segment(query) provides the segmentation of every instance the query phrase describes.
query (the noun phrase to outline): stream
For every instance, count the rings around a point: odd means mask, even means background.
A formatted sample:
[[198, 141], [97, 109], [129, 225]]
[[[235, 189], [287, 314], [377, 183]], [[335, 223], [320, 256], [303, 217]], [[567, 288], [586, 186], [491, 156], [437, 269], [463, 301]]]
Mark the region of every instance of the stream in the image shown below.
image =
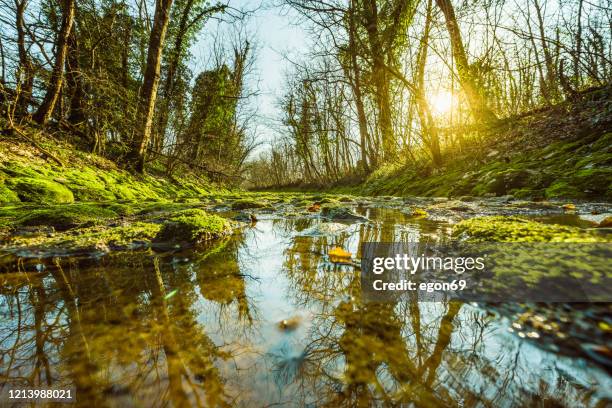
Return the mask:
[[[471, 201], [441, 207], [428, 218], [413, 218], [402, 210], [405, 201], [385, 197], [354, 202], [355, 212], [368, 219], [329, 223], [313, 212], [295, 213], [286, 201], [256, 212], [258, 222], [224, 239], [201, 248], [177, 251], [133, 250], [94, 256], [24, 259], [8, 253], [1, 257], [5, 272], [0, 274], [0, 383], [74, 389], [78, 406], [129, 406], [334, 407], [339, 406], [498, 407], [531, 406], [602, 407], [612, 403], [612, 380], [609, 362], [589, 355], [590, 346], [610, 348], [611, 305], [492, 305], [454, 302], [419, 302], [413, 298], [392, 303], [368, 303], [361, 301], [359, 268], [356, 264], [334, 263], [328, 257], [329, 249], [339, 246], [359, 258], [360, 243], [370, 241], [449, 241], [452, 224], [463, 217], [476, 214], [520, 214], [546, 222], [588, 227], [590, 219], [529, 203], [519, 208], [503, 200]], [[237, 215], [223, 203], [205, 204], [204, 208], [229, 217]], [[611, 213], [609, 204], [586, 203], [583, 212]], [[572, 319], [572, 332], [563, 330]], [[590, 336], [581, 338], [581, 326]]]

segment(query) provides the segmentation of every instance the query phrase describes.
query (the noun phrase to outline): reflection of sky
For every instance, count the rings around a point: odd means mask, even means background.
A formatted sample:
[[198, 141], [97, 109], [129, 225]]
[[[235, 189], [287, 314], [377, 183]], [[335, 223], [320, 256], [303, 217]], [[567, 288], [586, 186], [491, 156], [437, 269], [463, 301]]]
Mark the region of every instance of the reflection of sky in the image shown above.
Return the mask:
[[[346, 300], [346, 281], [341, 279], [326, 279], [325, 274], [341, 274], [339, 268], [324, 268], [325, 257], [313, 256], [311, 266], [317, 270], [308, 286], [314, 292], [307, 294], [300, 284], [293, 283], [284, 263], [293, 251], [308, 251], [318, 249], [316, 242], [327, 241], [327, 249], [337, 243], [354, 254], [359, 253], [361, 224], [352, 224], [340, 237], [307, 237], [311, 244], [304, 247], [295, 244], [296, 239], [304, 240], [290, 221], [277, 223], [265, 218], [254, 229], [247, 232], [238, 255], [241, 272], [258, 280], [246, 279], [246, 294], [250, 298], [259, 318], [249, 334], [232, 329], [236, 314], [220, 319], [216, 316], [214, 301], [199, 317], [216, 345], [242, 343], [239, 355], [220, 367], [224, 378], [231, 378], [241, 395], [247, 395], [256, 405], [278, 400], [297, 401], [296, 384], [278, 378], [278, 364], [285, 363], [289, 374], [295, 374], [300, 364], [312, 357], [320, 358], [329, 347], [328, 355], [318, 361], [321, 371], [341, 379], [345, 368], [344, 353], [333, 353], [347, 328], [336, 316], [338, 303]], [[570, 386], [555, 387], [569, 377], [573, 383], [588, 389], [595, 384], [595, 398], [608, 398], [612, 378], [590, 365], [585, 366], [583, 361], [545, 350], [509, 331], [512, 321], [504, 317], [493, 318], [476, 304], [464, 304], [454, 323], [451, 344], [443, 352], [442, 363], [436, 371], [435, 389], [444, 388], [459, 400], [477, 389], [484, 398], [501, 403], [525, 398], [525, 391], [538, 395], [541, 384], [548, 384], [549, 392], [566, 392], [560, 398], [576, 399], [577, 391]], [[446, 312], [446, 305], [435, 302], [419, 303], [421, 335], [426, 347], [422, 359], [430, 356], [440, 335], [440, 319]], [[379, 211], [366, 213], [377, 222], [373, 229], [379, 231], [383, 228], [396, 240], [410, 240], [419, 235], [424, 227], [415, 223], [403, 225], [392, 223], [391, 212]], [[416, 341], [406, 304], [397, 304], [394, 316], [404, 322], [402, 333], [411, 357], [418, 362]], [[296, 316], [303, 318], [296, 331], [278, 330], [278, 321]], [[329, 303], [317, 300], [319, 291], [329, 294], [335, 292], [339, 297], [329, 299]], [[381, 382], [387, 389], [393, 389], [395, 381], [379, 373]], [[326, 378], [322, 375], [313, 379], [322, 388]], [[300, 269], [304, 264], [297, 261], [297, 273], [308, 273]], [[306, 353], [306, 348], [313, 346], [314, 354]], [[302, 304], [300, 295], [309, 300], [308, 304]], [[321, 221], [311, 220], [306, 227]], [[239, 349], [229, 346], [226, 351]], [[305, 391], [312, 394], [314, 388]]]
[[[290, 64], [284, 56], [299, 57], [308, 49], [306, 32], [297, 24], [296, 16], [287, 9], [279, 7], [273, 7], [271, 3], [264, 0], [262, 5], [259, 9], [260, 0], [229, 0], [230, 6], [240, 10], [251, 11], [256, 10], [246, 23], [246, 31], [258, 48], [256, 56], [255, 71], [250, 79], [250, 88], [259, 90], [259, 95], [250, 102], [251, 106], [257, 108], [259, 119], [257, 120], [258, 128], [258, 141], [267, 142], [271, 140], [275, 120], [280, 117], [276, 107], [283, 90], [284, 79], [290, 68]], [[237, 28], [233, 25], [210, 21], [206, 26], [203, 33], [193, 48], [193, 53], [195, 57], [192, 68], [197, 71], [206, 68], [211, 50], [211, 35], [219, 28], [225, 31]]]

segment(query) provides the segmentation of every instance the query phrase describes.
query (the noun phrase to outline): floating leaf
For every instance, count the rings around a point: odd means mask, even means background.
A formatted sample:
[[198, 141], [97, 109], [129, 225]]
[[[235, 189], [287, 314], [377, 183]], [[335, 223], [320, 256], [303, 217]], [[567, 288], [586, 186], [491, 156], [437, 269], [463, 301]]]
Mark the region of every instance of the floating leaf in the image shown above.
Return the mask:
[[331, 249], [330, 249], [328, 253], [328, 254], [330, 258], [331, 262], [338, 263], [345, 263], [351, 260], [352, 254], [349, 252], [340, 247], [335, 247]]
[[299, 325], [300, 324], [302, 319], [301, 316], [295, 316], [290, 318], [282, 320], [283, 321], [278, 322], [278, 328], [285, 331], [292, 331], [296, 329]]
[[569, 203], [564, 205], [563, 204], [563, 209], [567, 210], [569, 211], [577, 209], [575, 208], [577, 207], [573, 204]]

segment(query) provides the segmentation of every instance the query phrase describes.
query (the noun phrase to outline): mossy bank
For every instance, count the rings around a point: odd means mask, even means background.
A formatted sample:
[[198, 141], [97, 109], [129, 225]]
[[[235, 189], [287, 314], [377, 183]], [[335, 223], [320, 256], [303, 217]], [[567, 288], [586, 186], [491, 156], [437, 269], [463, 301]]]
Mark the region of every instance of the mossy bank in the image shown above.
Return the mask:
[[437, 168], [432, 166], [429, 157], [415, 159], [409, 155], [404, 156], [405, 161], [380, 168], [359, 184], [348, 187], [339, 184], [331, 189], [340, 192], [365, 195], [432, 196], [456, 197], [465, 196], [497, 196], [510, 195], [522, 199], [599, 199], [612, 200], [612, 86], [582, 94], [574, 100], [543, 110], [501, 121], [488, 129], [466, 133], [464, 146], [446, 152], [444, 165]]
[[[94, 154], [81, 151], [65, 142], [58, 141], [51, 137], [39, 134], [38, 148], [17, 138], [8, 138], [0, 140], [0, 203], [64, 204], [76, 202], [145, 201], [173, 200], [177, 201], [200, 197], [225, 191], [221, 186], [213, 184], [200, 177], [185, 175], [178, 177], [170, 177], [152, 167], [146, 175], [136, 175], [118, 167], [111, 161]], [[53, 160], [44, 153], [51, 151], [57, 160]]]

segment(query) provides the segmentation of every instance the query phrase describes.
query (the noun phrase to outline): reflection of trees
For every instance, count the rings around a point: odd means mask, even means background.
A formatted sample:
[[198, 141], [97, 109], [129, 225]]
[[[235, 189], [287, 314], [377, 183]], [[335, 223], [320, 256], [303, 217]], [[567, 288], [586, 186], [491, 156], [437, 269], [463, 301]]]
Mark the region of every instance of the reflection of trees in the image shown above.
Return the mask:
[[[333, 237], [295, 237], [285, 253], [284, 270], [290, 284], [289, 298], [300, 308], [307, 308], [315, 314], [301, 356], [272, 356], [271, 360], [282, 383], [298, 395], [302, 404], [310, 403], [317, 406], [438, 406], [484, 406], [517, 405], [524, 401], [535, 402], [540, 395], [555, 406], [574, 405], [578, 402], [592, 401], [592, 393], [562, 378], [567, 375], [557, 370], [554, 365], [540, 368], [555, 374], [535, 373], [518, 342], [491, 344], [492, 338], [499, 337], [499, 326], [494, 326], [495, 316], [472, 307], [463, 307], [461, 303], [420, 303], [414, 295], [394, 303], [367, 303], [362, 301], [359, 269], [328, 263], [324, 255], [333, 246], [360, 248], [359, 243], [369, 241], [393, 242], [414, 240], [419, 234], [386, 223], [361, 224], [355, 234], [343, 234]], [[528, 383], [525, 378], [535, 378], [540, 382]]]
[[217, 244], [214, 249], [203, 254], [190, 263], [189, 267], [195, 269], [196, 280], [202, 297], [220, 306], [219, 321], [226, 321], [232, 320], [227, 314], [229, 308], [235, 306], [239, 321], [249, 326], [253, 323], [253, 313], [254, 307], [251, 303], [246, 293], [245, 275], [239, 262], [238, 254], [240, 247], [238, 239], [232, 238]]
[[195, 292], [194, 275], [190, 268], [176, 267], [173, 263], [142, 253], [129, 255], [109, 255], [98, 262], [57, 260], [48, 264], [50, 273], [45, 277], [23, 283], [10, 295], [4, 294], [0, 310], [10, 315], [0, 325], [0, 382], [24, 382], [30, 386], [75, 386], [79, 402], [87, 406], [104, 406], [113, 400], [123, 406], [143, 401], [153, 406], [171, 402], [176, 406], [221, 406], [229, 404], [224, 382], [214, 362], [222, 356], [206, 333], [193, 306], [200, 296]]
[[[447, 406], [452, 400], [441, 399], [432, 386], [444, 350], [449, 346], [455, 318], [462, 306], [458, 303], [450, 303], [438, 322], [437, 340], [432, 341], [431, 352], [425, 357], [419, 306], [416, 300], [407, 305], [391, 303], [366, 303], [361, 300], [360, 275], [354, 268], [325, 262], [321, 254], [325, 254], [332, 245], [347, 247], [350, 237], [345, 234], [333, 238], [323, 237], [312, 238], [296, 237], [291, 246], [286, 252], [285, 271], [293, 286], [291, 296], [303, 305], [310, 305], [320, 310], [315, 316], [309, 342], [299, 363], [300, 369], [293, 368], [305, 403], [315, 397], [307, 391], [305, 384], [311, 384], [316, 390], [317, 404], [332, 406], [369, 406], [377, 403], [412, 402], [420, 406]], [[402, 231], [386, 224], [364, 224], [359, 227], [358, 236], [359, 242], [372, 241], [392, 241], [401, 238]], [[416, 342], [416, 354], [410, 347], [406, 331], [411, 329]], [[278, 372], [286, 373], [287, 361], [275, 361]], [[398, 311], [406, 312], [400, 315]]]

